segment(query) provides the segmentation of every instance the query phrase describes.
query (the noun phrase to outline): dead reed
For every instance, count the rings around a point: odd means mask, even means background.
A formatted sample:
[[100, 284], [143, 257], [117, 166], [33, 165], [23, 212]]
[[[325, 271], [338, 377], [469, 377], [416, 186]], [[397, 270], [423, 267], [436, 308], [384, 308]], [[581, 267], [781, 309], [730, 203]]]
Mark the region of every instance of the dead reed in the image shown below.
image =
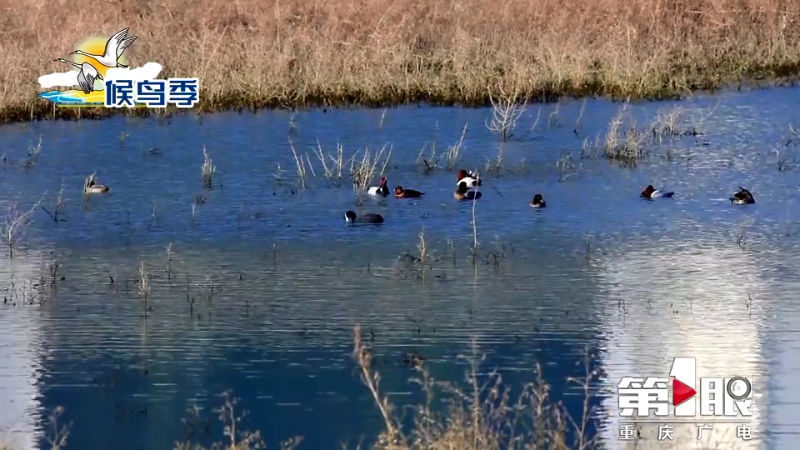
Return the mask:
[[[316, 148], [311, 149], [319, 161], [322, 169], [321, 175], [325, 178], [329, 186], [342, 187], [342, 180], [345, 169], [349, 164], [349, 175], [356, 194], [367, 191], [376, 175], [383, 176], [389, 163], [393, 149], [390, 143], [384, 144], [376, 153], [368, 148], [358, 149], [345, 161], [343, 146], [338, 144], [336, 154], [326, 154], [318, 140]], [[298, 187], [304, 189], [309, 186], [310, 178], [318, 176], [309, 153], [302, 154], [297, 151], [290, 138], [290, 146], [296, 165]], [[285, 170], [278, 165], [277, 171], [273, 175], [279, 186], [286, 183], [284, 176]], [[294, 187], [290, 186], [293, 194], [295, 191]]]
[[40, 155], [42, 150], [42, 136], [40, 135], [37, 145], [30, 147], [26, 158], [22, 162], [21, 166], [22, 170], [27, 170], [33, 168], [38, 161]]
[[52, 212], [43, 206], [41, 208], [53, 221], [57, 223], [62, 222], [67, 220], [62, 217], [64, 213], [62, 210], [63, 207], [66, 202], [64, 199], [64, 188], [62, 187], [59, 191], [56, 199], [54, 203]]
[[8, 206], [4, 221], [0, 226], [0, 238], [6, 246], [8, 250], [9, 258], [13, 258], [14, 252], [18, 243], [19, 243], [31, 221], [31, 217], [34, 211], [39, 208], [46, 193], [29, 209], [25, 210], [19, 210], [15, 201]]
[[213, 189], [213, 184], [214, 176], [216, 172], [216, 165], [213, 164], [213, 162], [204, 145], [203, 149], [204, 161], [201, 167], [202, 179], [204, 188], [209, 189]]
[[509, 388], [503, 384], [502, 376], [496, 371], [483, 373], [480, 366], [483, 360], [474, 344], [472, 356], [459, 356], [470, 364], [466, 376], [466, 389], [458, 384], [435, 381], [419, 360], [415, 364], [418, 375], [410, 381], [419, 385], [426, 397], [425, 401], [413, 407], [413, 427], [404, 430], [398, 417], [394, 415], [395, 408], [380, 388], [380, 375], [373, 370], [371, 348], [362, 340], [360, 326], [354, 328], [354, 357], [360, 368], [362, 381], [371, 392], [384, 421], [385, 429], [374, 448], [398, 450], [447, 449], [495, 450], [504, 449], [577, 449], [584, 450], [598, 447], [597, 442], [589, 436], [588, 429], [594, 409], [590, 404], [591, 386], [600, 376], [599, 370], [591, 368], [585, 358], [585, 377], [567, 380], [581, 386], [584, 399], [582, 416], [573, 420], [562, 403], [550, 400], [550, 388], [543, 378], [540, 364], [535, 367], [533, 381], [525, 386], [513, 401]]
[[141, 261], [138, 270], [139, 279], [138, 280], [138, 288], [137, 293], [139, 297], [142, 302], [142, 307], [143, 311], [147, 312], [148, 308], [148, 297], [150, 293], [150, 287], [148, 275], [145, 265], [144, 261]]
[[[201, 111], [350, 103], [381, 105], [423, 100], [437, 103], [490, 104], [490, 92], [517, 90], [521, 99], [554, 99], [562, 96], [598, 94], [620, 98], [661, 98], [679, 96], [696, 89], [711, 89], [748, 79], [778, 78], [796, 75], [800, 68], [800, 6], [796, 2], [761, 0], [730, 0], [658, 2], [654, 0], [545, 1], [509, 0], [500, 4], [483, 0], [449, 0], [433, 3], [422, 0], [379, 0], [363, 2], [297, 0], [292, 2], [189, 0], [158, 0], [135, 2], [112, 0], [106, 8], [87, 10], [76, 0], [57, 2], [19, 2], [0, 0], [0, 50], [8, 70], [0, 71], [0, 120], [22, 121], [40, 118], [91, 118], [113, 113], [105, 109], [85, 110], [55, 107], [38, 97], [38, 76], [59, 70], [51, 60], [71, 52], [88, 34], [109, 36], [124, 26], [139, 38], [126, 53], [134, 66], [153, 60], [165, 66], [162, 76], [196, 76], [201, 78]], [[101, 24], [93, 28], [62, 26], [76, 23]], [[128, 114], [149, 114], [146, 109], [133, 109]]]
[[446, 169], [451, 172], [460, 161], [464, 140], [466, 133], [468, 124], [466, 122], [460, 136], [459, 141], [449, 147], [445, 155], [446, 165]]
[[[679, 105], [667, 111], [660, 109], [652, 122], [646, 127], [640, 127], [635, 119], [630, 102], [626, 101], [621, 104], [617, 113], [612, 117], [604, 134], [598, 136], [592, 141], [586, 137], [580, 151], [580, 159], [596, 158], [599, 154], [624, 166], [636, 166], [640, 159], [649, 155], [654, 150], [660, 147], [665, 150], [661, 156], [669, 159], [673, 158], [672, 147], [676, 140], [685, 137], [693, 137], [699, 146], [698, 138], [703, 123], [713, 112], [697, 117], [685, 118], [686, 113]], [[559, 181], [563, 181], [579, 172], [582, 166], [573, 162], [571, 153], [567, 152], [562, 154], [556, 165], [559, 175]], [[781, 161], [782, 153], [778, 152], [778, 167], [780, 171], [785, 163]]]

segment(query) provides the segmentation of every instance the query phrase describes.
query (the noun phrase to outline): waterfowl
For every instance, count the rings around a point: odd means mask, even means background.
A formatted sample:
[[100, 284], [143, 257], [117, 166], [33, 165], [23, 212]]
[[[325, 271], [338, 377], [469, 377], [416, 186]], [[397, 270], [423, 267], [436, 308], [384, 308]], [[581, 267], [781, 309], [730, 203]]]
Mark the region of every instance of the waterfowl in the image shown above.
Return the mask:
[[735, 193], [730, 199], [732, 204], [751, 204], [755, 203], [754, 197], [752, 195], [749, 191], [739, 186], [739, 192]]
[[457, 186], [463, 182], [466, 183], [467, 187], [471, 188], [482, 185], [482, 182], [477, 174], [467, 170], [461, 169], [458, 174]]
[[84, 185], [84, 194], [101, 193], [105, 193], [109, 192], [110, 188], [106, 186], [95, 183], [95, 173], [86, 178]]
[[542, 208], [546, 207], [546, 203], [543, 198], [544, 197], [540, 194], [535, 194], [529, 205], [534, 208]]
[[375, 187], [371, 187], [367, 190], [369, 195], [386, 197], [390, 193], [388, 188], [386, 185], [386, 177], [381, 177], [379, 186]]
[[462, 182], [458, 184], [458, 187], [454, 194], [454, 198], [458, 200], [474, 200], [482, 198], [482, 193], [471, 190], [467, 188], [467, 183]]
[[648, 185], [641, 193], [641, 197], [646, 199], [661, 198], [671, 198], [674, 194], [674, 192], [662, 190], [655, 189], [652, 185]]
[[374, 213], [369, 213], [365, 214], [360, 217], [357, 217], [355, 212], [350, 210], [345, 213], [344, 218], [347, 223], [384, 223], [384, 218], [380, 214]]
[[395, 191], [395, 198], [418, 198], [424, 195], [424, 193], [419, 191], [409, 189], [405, 189], [401, 186], [396, 186]]

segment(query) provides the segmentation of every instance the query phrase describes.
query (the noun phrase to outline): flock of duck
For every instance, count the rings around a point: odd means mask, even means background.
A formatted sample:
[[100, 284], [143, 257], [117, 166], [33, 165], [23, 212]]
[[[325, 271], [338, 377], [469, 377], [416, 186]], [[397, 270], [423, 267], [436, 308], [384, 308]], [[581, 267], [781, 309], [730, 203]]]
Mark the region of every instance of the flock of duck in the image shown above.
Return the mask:
[[[458, 174], [457, 186], [454, 195], [455, 199], [461, 201], [470, 201], [480, 199], [482, 195], [476, 188], [483, 185], [477, 173], [461, 169]], [[358, 217], [354, 211], [350, 210], [345, 213], [344, 219], [348, 223], [383, 223], [384, 219], [382, 215], [375, 213], [366, 213]], [[673, 198], [674, 192], [656, 188], [652, 185], [648, 185], [640, 194], [641, 198], [649, 200], [660, 198]], [[738, 192], [729, 198], [732, 204], [742, 205], [755, 203], [754, 197], [747, 189], [740, 187]], [[378, 186], [370, 187], [367, 192], [371, 196], [387, 197], [390, 193], [386, 178], [382, 177]], [[409, 189], [405, 189], [401, 186], [396, 186], [394, 192], [395, 198], [421, 198], [425, 192]], [[539, 209], [547, 206], [542, 194], [537, 193], [529, 203], [530, 207]]]
[[[477, 190], [477, 186], [482, 186], [482, 181], [478, 174], [462, 169], [458, 173], [457, 186], [454, 195], [455, 199], [461, 201], [473, 201], [481, 198], [482, 194]], [[384, 219], [382, 215], [375, 213], [366, 213], [358, 217], [354, 211], [348, 210], [344, 216], [346, 223], [383, 223]], [[674, 192], [656, 188], [652, 185], [648, 185], [639, 195], [643, 198], [649, 200], [660, 198], [673, 198]], [[105, 193], [109, 192], [109, 187], [95, 182], [95, 174], [91, 174], [84, 182], [84, 194]], [[755, 203], [754, 196], [746, 189], [739, 186], [739, 191], [729, 198], [732, 204], [742, 205]], [[381, 177], [379, 185], [370, 188], [366, 191], [370, 196], [386, 197], [390, 194], [386, 177]], [[426, 193], [411, 189], [405, 189], [401, 186], [396, 186], [394, 192], [395, 198], [421, 198]], [[546, 203], [542, 195], [537, 193], [529, 203], [530, 207], [540, 209], [546, 207]]]

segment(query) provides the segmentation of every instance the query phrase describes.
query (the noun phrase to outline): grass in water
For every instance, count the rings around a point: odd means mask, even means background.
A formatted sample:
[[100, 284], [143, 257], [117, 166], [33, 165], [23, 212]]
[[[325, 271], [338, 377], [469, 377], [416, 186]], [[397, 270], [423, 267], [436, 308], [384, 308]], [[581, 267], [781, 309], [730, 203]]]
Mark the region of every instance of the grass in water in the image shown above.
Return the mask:
[[[53, 108], [52, 103], [39, 98], [38, 76], [61, 70], [52, 60], [68, 54], [89, 35], [110, 36], [124, 25], [138, 38], [126, 53], [132, 68], [154, 60], [165, 67], [161, 77], [194, 76], [201, 78], [200, 111], [356, 103], [376, 106], [423, 100], [436, 103], [489, 104], [493, 92], [517, 92], [520, 99], [555, 99], [563, 96], [604, 95], [619, 98], [666, 98], [752, 79], [794, 77], [800, 70], [800, 11], [794, 3], [756, 0], [697, 2], [682, 0], [664, 3], [653, 0], [542, 1], [509, 0], [500, 4], [483, 0], [448, 0], [434, 3], [424, 0], [377, 0], [358, 4], [340, 0], [322, 3], [310, 0], [289, 2], [174, 0], [155, 2], [127, 2], [112, 0], [112, 8], [87, 9], [72, 1], [7, 3], [0, 21], [0, 51], [9, 70], [0, 71], [0, 121], [21, 121], [48, 117], [89, 118], [113, 113], [105, 109]], [[120, 20], [110, 20], [106, 13], [120, 7]], [[105, 24], [87, 28], [62, 26], [72, 23]], [[128, 114], [150, 114], [149, 110], [134, 108]]]
[[[398, 414], [400, 410], [381, 389], [381, 375], [374, 369], [372, 348], [362, 337], [360, 325], [354, 325], [353, 355], [361, 381], [374, 399], [377, 414], [382, 418], [383, 429], [371, 447], [356, 447], [380, 450], [492, 450], [509, 449], [586, 450], [603, 448], [598, 436], [590, 431], [596, 420], [596, 409], [590, 402], [595, 384], [603, 375], [601, 369], [592, 367], [589, 351], [582, 359], [583, 374], [579, 377], [568, 377], [567, 382], [577, 387], [582, 397], [582, 409], [577, 417], [570, 415], [564, 404], [551, 398], [551, 386], [544, 380], [541, 363], [532, 368], [532, 379], [513, 395], [497, 370], [487, 371], [482, 366], [484, 359], [473, 342], [471, 355], [459, 355], [467, 363], [464, 381], [460, 383], [434, 380], [424, 365], [424, 358], [411, 354], [411, 364], [416, 374], [408, 381], [418, 386], [425, 397], [419, 404], [409, 406], [413, 420], [406, 421]], [[221, 433], [212, 431], [211, 418], [202, 414], [199, 406], [191, 404], [183, 421], [184, 437], [174, 443], [174, 450], [203, 450], [208, 448], [197, 441], [212, 442], [211, 449], [247, 450], [265, 447], [262, 431], [248, 429], [249, 414], [229, 389], [219, 395], [219, 407], [212, 409], [222, 428]], [[60, 406], [54, 409], [44, 424], [44, 449], [65, 450], [73, 424], [62, 419], [66, 409]], [[280, 442], [280, 448], [287, 450], [302, 447], [303, 436], [296, 436]], [[698, 446], [703, 449], [735, 448], [727, 443], [709, 441]], [[13, 450], [0, 442], [0, 450]], [[748, 294], [748, 309], [753, 301]]]

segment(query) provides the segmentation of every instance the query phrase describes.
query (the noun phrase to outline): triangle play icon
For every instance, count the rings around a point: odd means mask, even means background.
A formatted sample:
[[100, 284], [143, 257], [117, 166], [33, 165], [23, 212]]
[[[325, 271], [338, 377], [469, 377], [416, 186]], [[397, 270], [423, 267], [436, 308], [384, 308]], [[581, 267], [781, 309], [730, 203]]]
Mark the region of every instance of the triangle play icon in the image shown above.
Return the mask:
[[687, 385], [676, 378], [673, 378], [673, 398], [672, 400], [673, 406], [677, 406], [683, 403], [692, 397], [696, 394], [696, 390]]

